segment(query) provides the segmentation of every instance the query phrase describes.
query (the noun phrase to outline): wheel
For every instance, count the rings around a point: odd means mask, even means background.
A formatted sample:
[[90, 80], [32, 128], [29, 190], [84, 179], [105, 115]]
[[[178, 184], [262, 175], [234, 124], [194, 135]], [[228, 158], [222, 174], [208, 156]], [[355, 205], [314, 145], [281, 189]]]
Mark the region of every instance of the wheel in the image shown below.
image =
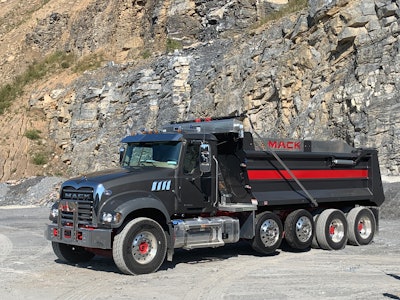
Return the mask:
[[305, 250], [311, 246], [314, 235], [314, 224], [313, 217], [311, 213], [304, 209], [299, 209], [290, 213], [287, 217], [285, 221], [285, 240], [287, 241], [288, 245], [295, 249], [301, 250]]
[[65, 262], [74, 263], [86, 262], [91, 260], [91, 259], [96, 255], [84, 249], [83, 247], [66, 244], [56, 242], [52, 242], [52, 247], [55, 254], [59, 259]]
[[167, 242], [166, 235], [163, 229], [158, 223], [151, 219], [142, 217], [133, 220], [128, 223], [119, 234], [115, 236], [113, 244], [113, 258], [116, 265], [122, 273], [135, 275], [156, 272], [164, 261], [167, 250]]
[[349, 244], [356, 245], [367, 245], [373, 240], [376, 229], [376, 222], [375, 217], [371, 210], [365, 207], [355, 207], [349, 212], [347, 216], [348, 228], [348, 234]]
[[316, 233], [315, 233], [317, 221], [319, 217], [319, 214], [315, 214], [313, 217], [314, 225], [314, 233], [311, 245], [312, 248], [319, 249], [320, 247], [317, 240]]
[[282, 241], [283, 231], [283, 226], [281, 221], [279, 217], [275, 214], [271, 212], [266, 212], [257, 216], [256, 221], [255, 236], [252, 240], [251, 244], [253, 249], [258, 252], [264, 254], [273, 254], [280, 245]]
[[343, 212], [337, 209], [327, 209], [322, 212], [318, 218], [316, 226], [316, 231], [317, 241], [319, 245], [322, 249], [329, 250], [338, 250], [344, 248], [347, 242], [347, 236], [348, 226], [346, 218]]

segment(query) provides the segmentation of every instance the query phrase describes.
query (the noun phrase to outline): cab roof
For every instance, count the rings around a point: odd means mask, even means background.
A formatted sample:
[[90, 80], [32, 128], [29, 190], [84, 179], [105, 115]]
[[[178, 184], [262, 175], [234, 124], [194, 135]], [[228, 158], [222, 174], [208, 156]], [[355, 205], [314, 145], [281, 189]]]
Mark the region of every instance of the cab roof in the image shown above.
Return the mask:
[[122, 143], [126, 143], [145, 142], [163, 142], [174, 141], [178, 142], [183, 140], [183, 135], [179, 133], [159, 133], [155, 134], [140, 134], [129, 136], [127, 136], [121, 140]]
[[157, 134], [151, 133], [153, 134], [140, 134], [129, 136], [127, 136], [120, 141], [123, 143], [128, 143], [151, 142], [177, 142], [185, 140], [185, 139], [190, 140], [208, 140], [208, 141], [212, 140], [216, 141], [217, 140], [215, 136], [211, 134], [207, 134], [189, 133], [185, 134], [177, 133], [155, 133]]

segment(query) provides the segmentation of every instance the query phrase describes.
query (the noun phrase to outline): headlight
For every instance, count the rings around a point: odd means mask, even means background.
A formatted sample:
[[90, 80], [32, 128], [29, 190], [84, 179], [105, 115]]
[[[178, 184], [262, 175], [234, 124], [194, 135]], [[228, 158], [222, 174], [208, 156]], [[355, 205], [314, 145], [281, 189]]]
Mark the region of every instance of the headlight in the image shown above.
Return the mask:
[[113, 214], [109, 213], [103, 212], [102, 219], [103, 222], [107, 223], [111, 223], [113, 220]]
[[57, 220], [57, 218], [59, 213], [58, 206], [58, 202], [54, 203], [50, 210], [49, 220], [50, 220], [54, 222], [58, 221]]
[[120, 213], [116, 212], [111, 212], [113, 213], [107, 212], [103, 212], [102, 216], [101, 217], [101, 222], [104, 224], [112, 224], [119, 223], [122, 217], [122, 216]]
[[52, 208], [50, 212], [51, 217], [56, 218], [58, 217], [59, 211], [57, 208]]

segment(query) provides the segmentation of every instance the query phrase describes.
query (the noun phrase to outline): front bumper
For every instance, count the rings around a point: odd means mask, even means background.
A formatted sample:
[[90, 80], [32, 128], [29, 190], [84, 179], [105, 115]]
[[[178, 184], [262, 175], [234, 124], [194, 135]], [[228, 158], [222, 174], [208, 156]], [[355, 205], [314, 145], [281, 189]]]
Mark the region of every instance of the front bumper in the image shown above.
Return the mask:
[[75, 231], [73, 227], [66, 226], [60, 227], [56, 224], [49, 224], [45, 234], [47, 239], [53, 242], [55, 242], [73, 245], [90, 248], [108, 249], [112, 249], [112, 229], [103, 229], [81, 228], [76, 229]]

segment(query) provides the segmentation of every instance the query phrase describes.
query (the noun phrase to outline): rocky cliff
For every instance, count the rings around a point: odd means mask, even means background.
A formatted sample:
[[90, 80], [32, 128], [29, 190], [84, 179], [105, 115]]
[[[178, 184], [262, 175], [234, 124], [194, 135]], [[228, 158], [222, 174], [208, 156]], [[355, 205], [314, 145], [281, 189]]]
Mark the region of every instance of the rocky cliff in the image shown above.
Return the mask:
[[[57, 49], [83, 58], [94, 54], [102, 58], [103, 66], [80, 74], [67, 67], [27, 87], [24, 95], [1, 117], [0, 124], [3, 129], [3, 142], [0, 146], [0, 180], [44, 173], [73, 175], [117, 165], [119, 141], [125, 135], [143, 128], [154, 129], [171, 121], [191, 119], [195, 117], [248, 114], [258, 131], [270, 136], [315, 139], [343, 139], [352, 145], [379, 148], [382, 173], [388, 175], [400, 175], [400, 118], [398, 94], [400, 87], [399, 18], [400, 1], [309, 0], [306, 8], [267, 22], [268, 18], [294, 1], [271, 1], [241, 0], [223, 1], [190, 0], [115, 1], [103, 0], [70, 1], [28, 1], [35, 9], [27, 20], [12, 27], [1, 27], [1, 42], [9, 46], [0, 52], [0, 69], [5, 82], [12, 80], [12, 75], [23, 71], [31, 59], [43, 57]], [[32, 163], [32, 155], [44, 149], [49, 161], [39, 168]], [[29, 128], [41, 129], [41, 141], [30, 141], [24, 133]], [[10, 8], [18, 1], [2, 0], [0, 5]], [[2, 10], [0, 17], [3, 21], [13, 11]]]

